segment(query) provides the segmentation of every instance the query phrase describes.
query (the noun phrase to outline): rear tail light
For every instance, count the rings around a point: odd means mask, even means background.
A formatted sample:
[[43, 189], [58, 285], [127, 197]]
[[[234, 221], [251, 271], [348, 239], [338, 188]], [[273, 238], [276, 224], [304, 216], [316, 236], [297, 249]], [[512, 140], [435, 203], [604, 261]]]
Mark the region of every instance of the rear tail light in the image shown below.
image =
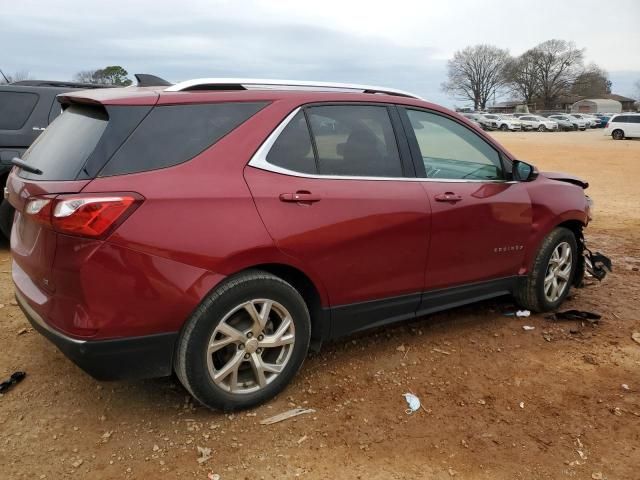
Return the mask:
[[609, 128], [609, 124], [610, 125], [608, 121], [605, 126], [605, 128]]
[[128, 217], [142, 201], [142, 197], [136, 194], [128, 194], [102, 195], [62, 195], [55, 197], [33, 197], [27, 202], [24, 213], [37, 222], [51, 226], [55, 230], [61, 233], [96, 238], [104, 238]]

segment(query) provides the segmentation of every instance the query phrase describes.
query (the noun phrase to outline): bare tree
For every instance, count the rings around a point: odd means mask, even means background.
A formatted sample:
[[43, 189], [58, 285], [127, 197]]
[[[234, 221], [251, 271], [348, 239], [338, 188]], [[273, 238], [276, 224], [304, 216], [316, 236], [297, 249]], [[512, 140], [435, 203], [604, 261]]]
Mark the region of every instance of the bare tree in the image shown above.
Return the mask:
[[640, 102], [640, 79], [634, 83], [634, 87], [635, 91], [634, 92], [634, 96], [638, 102], [639, 104]]
[[531, 104], [533, 99], [539, 96], [540, 88], [540, 84], [537, 72], [537, 63], [536, 58], [537, 52], [534, 50], [529, 50], [518, 57], [510, 60], [505, 69], [505, 80], [509, 89], [513, 95], [527, 104]]
[[542, 43], [534, 48], [535, 67], [538, 78], [540, 90], [539, 94], [544, 104], [545, 108], [549, 109], [553, 108], [557, 98], [570, 92], [572, 86], [579, 75], [583, 70], [583, 50], [576, 48], [575, 43], [554, 39]]
[[447, 70], [448, 80], [441, 85], [444, 91], [464, 100], [471, 100], [474, 104], [474, 109], [485, 109], [489, 98], [505, 84], [504, 70], [510, 57], [508, 51], [489, 45], [477, 45], [455, 52], [453, 58], [448, 61]]
[[581, 96], [595, 98], [604, 94], [610, 94], [612, 83], [608, 78], [608, 73], [595, 64], [590, 64], [584, 71], [577, 76], [572, 86], [571, 93]]
[[11, 83], [24, 80], [27, 80], [31, 78], [31, 76], [29, 72], [25, 70], [18, 71], [13, 73], [2, 72], [0, 75], [0, 84]]

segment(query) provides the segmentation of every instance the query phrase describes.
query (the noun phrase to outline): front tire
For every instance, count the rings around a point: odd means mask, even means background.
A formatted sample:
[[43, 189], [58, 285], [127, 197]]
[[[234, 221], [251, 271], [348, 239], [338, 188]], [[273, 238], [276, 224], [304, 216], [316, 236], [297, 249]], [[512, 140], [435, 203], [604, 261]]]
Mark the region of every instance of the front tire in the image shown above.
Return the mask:
[[625, 138], [623, 130], [617, 129], [612, 132], [612, 138], [615, 140], [622, 140]]
[[540, 125], [537, 130], [540, 132], [544, 132], [546, 131], [546, 127], [544, 125]]
[[500, 126], [500, 130], [503, 131], [508, 131], [508, 126], [505, 124], [504, 124]]
[[209, 408], [229, 411], [249, 408], [269, 400], [282, 391], [298, 371], [307, 355], [311, 329], [309, 312], [303, 299], [295, 288], [280, 278], [263, 271], [253, 270], [230, 277], [212, 292], [195, 311], [183, 329], [178, 342], [175, 361], [175, 371], [182, 384], [200, 403]]
[[563, 227], [557, 227], [543, 241], [535, 257], [532, 269], [526, 277], [520, 281], [514, 293], [515, 300], [523, 307], [535, 312], [544, 312], [557, 309], [567, 296], [574, 280], [577, 263], [577, 245], [576, 238], [572, 231]]

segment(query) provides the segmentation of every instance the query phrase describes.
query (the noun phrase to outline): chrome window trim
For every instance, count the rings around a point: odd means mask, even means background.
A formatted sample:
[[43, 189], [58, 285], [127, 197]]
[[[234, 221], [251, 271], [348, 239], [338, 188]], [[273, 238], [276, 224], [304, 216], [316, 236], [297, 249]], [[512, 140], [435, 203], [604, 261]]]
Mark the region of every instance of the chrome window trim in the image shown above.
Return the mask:
[[236, 85], [248, 89], [285, 90], [289, 89], [293, 90], [314, 91], [349, 92], [358, 91], [356, 92], [386, 94], [419, 99], [421, 98], [416, 95], [402, 90], [391, 88], [366, 85], [343, 83], [272, 79], [244, 78], [199, 78], [180, 82], [165, 89], [164, 91], [171, 92], [176, 92], [183, 91], [196, 86], [213, 85]]
[[354, 180], [377, 181], [431, 182], [450, 183], [518, 183], [517, 181], [509, 180], [449, 179], [422, 178], [414, 177], [390, 177], [356, 176], [326, 175], [310, 174], [291, 170], [272, 164], [267, 161], [267, 156], [277, 139], [286, 127], [292, 120], [302, 109], [302, 107], [298, 107], [290, 113], [266, 139], [251, 158], [247, 165], [252, 167], [271, 172], [295, 177], [312, 179], [327, 180]]

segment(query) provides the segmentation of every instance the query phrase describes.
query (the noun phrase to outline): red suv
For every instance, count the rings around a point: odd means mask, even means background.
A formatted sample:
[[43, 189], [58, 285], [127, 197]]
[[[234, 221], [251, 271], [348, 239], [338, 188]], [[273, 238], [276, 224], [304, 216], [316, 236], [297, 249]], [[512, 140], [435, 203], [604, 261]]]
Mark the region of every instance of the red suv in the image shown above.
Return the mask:
[[590, 202], [583, 192], [586, 183], [566, 175], [539, 173], [529, 164], [518, 161], [472, 122], [450, 111], [400, 91], [355, 85], [205, 79], [185, 82], [166, 88], [132, 88], [69, 92], [58, 96], [65, 111], [14, 164], [7, 186], [7, 197], [16, 210], [11, 243], [17, 300], [32, 324], [78, 365], [98, 379], [145, 378], [177, 374], [186, 389], [203, 405], [227, 410], [252, 406], [273, 397], [292, 379], [310, 349], [328, 339], [492, 297], [512, 294], [520, 305], [535, 311], [555, 310], [582, 276], [584, 266], [582, 230], [590, 219]]

